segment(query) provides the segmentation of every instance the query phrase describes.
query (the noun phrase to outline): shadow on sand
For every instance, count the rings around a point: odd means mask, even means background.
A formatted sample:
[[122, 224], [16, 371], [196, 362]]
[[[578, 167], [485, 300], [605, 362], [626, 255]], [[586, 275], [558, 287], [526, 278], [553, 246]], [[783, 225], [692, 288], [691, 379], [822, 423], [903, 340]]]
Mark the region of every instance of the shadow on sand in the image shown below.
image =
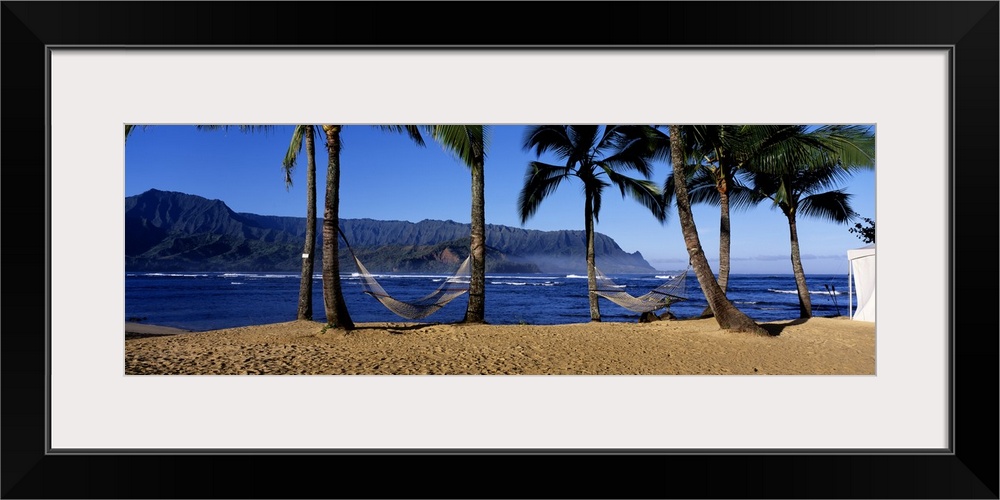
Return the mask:
[[772, 336], [776, 336], [780, 335], [781, 331], [787, 327], [792, 326], [805, 324], [808, 320], [808, 318], [798, 318], [790, 321], [779, 323], [761, 324], [759, 325]]
[[383, 323], [385, 324], [373, 324], [357, 326], [353, 330], [385, 330], [392, 334], [402, 334], [407, 331], [414, 331], [436, 326], [442, 325], [442, 323], [425, 323], [403, 324]]

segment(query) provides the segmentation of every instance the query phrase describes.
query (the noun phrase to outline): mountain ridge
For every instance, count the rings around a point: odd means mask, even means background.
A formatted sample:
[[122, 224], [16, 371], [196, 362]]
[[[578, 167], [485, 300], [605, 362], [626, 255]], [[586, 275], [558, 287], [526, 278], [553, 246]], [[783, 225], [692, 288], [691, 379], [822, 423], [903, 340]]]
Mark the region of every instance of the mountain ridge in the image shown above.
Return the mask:
[[[306, 223], [305, 217], [273, 216], [233, 211], [225, 202], [184, 193], [152, 189], [141, 194], [125, 198], [125, 264], [128, 271], [300, 271]], [[419, 222], [341, 218], [341, 227], [352, 249], [371, 272], [452, 272], [457, 264], [468, 255], [470, 225], [449, 220], [425, 219]], [[487, 223], [487, 272], [553, 272], [586, 273], [584, 230], [539, 231]], [[595, 251], [599, 268], [606, 273], [641, 273], [656, 271], [638, 252], [627, 253], [611, 237], [595, 232]], [[351, 273], [356, 268], [345, 245], [341, 244], [341, 269]], [[321, 218], [317, 222], [316, 259], [322, 259]]]

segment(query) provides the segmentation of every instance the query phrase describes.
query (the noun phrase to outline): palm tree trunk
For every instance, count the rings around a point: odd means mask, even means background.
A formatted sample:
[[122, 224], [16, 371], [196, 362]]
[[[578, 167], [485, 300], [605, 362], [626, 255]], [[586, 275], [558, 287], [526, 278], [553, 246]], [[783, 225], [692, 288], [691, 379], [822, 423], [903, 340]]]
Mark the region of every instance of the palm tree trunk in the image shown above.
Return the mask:
[[484, 157], [478, 153], [471, 169], [472, 189], [471, 206], [471, 238], [470, 249], [472, 260], [469, 299], [465, 316], [463, 321], [467, 323], [484, 323], [485, 297], [485, 213], [484, 188]]
[[312, 320], [313, 314], [313, 276], [315, 252], [316, 228], [316, 175], [314, 138], [311, 125], [304, 133], [307, 158], [307, 210], [305, 238], [297, 315], [298, 320]]
[[601, 321], [598, 298], [595, 292], [597, 288], [596, 278], [594, 240], [593, 205], [593, 199], [592, 194], [588, 191], [585, 197], [585, 226], [586, 252], [588, 283], [588, 292], [591, 321], [596, 322]]
[[[726, 294], [730, 272], [731, 248], [730, 202], [727, 188], [723, 179], [719, 187], [720, 199], [720, 237], [719, 260], [720, 264], [717, 282], [723, 293]], [[713, 313], [710, 305], [702, 313], [703, 318], [711, 317]]]
[[327, 325], [332, 328], [354, 329], [354, 325], [347, 310], [341, 289], [339, 265], [339, 193], [340, 171], [339, 158], [341, 125], [323, 125], [328, 153], [328, 165], [325, 196], [325, 205], [323, 225], [323, 292]]
[[723, 167], [722, 174], [722, 180], [723, 184], [720, 192], [719, 203], [719, 286], [724, 294], [729, 288], [729, 271], [730, 251], [732, 247], [732, 232], [730, 227], [729, 208], [729, 191], [728, 170]]
[[811, 302], [805, 277], [804, 269], [801, 260], [797, 232], [797, 228], [794, 211], [786, 210], [786, 214], [789, 224], [791, 248], [791, 261], [796, 284], [800, 308], [800, 318], [808, 318], [812, 317], [811, 306]]
[[730, 302], [716, 280], [702, 248], [693, 217], [687, 191], [684, 170], [684, 155], [681, 134], [679, 126], [671, 125], [669, 131], [671, 142], [671, 153], [676, 202], [682, 231], [692, 266], [704, 294], [720, 327], [730, 330], [749, 332], [762, 335], [769, 335], [766, 331], [758, 325]]

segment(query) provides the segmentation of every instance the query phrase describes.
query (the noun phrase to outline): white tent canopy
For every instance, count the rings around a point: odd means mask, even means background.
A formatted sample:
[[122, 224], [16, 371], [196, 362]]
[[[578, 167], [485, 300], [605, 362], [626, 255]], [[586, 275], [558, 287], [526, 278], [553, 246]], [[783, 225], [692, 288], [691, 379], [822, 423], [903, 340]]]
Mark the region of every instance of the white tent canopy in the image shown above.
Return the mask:
[[[875, 296], [876, 275], [875, 260], [875, 244], [847, 251], [849, 263], [849, 290], [851, 319], [875, 322], [875, 307], [876, 303]], [[852, 284], [857, 293], [851, 293]], [[856, 307], [853, 299], [856, 295]]]

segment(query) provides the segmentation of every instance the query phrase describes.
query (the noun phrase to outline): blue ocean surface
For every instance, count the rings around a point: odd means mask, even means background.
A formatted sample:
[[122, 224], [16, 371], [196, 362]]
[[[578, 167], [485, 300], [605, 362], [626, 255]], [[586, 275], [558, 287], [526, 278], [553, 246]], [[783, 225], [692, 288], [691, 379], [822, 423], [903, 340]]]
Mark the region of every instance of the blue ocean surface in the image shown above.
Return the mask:
[[[290, 321], [296, 318], [300, 273], [165, 272], [161, 273], [127, 272], [125, 276], [125, 320], [200, 331]], [[544, 274], [487, 274], [485, 320], [492, 324], [559, 324], [589, 322], [586, 275]], [[756, 321], [763, 322], [799, 318], [796, 288], [793, 275], [731, 274], [727, 294], [734, 305]], [[807, 275], [814, 316], [848, 315], [848, 279], [846, 275]], [[374, 298], [362, 292], [361, 277], [345, 273], [341, 282], [349, 313], [355, 323], [378, 322], [413, 322], [395, 315]], [[376, 279], [389, 294], [400, 300], [415, 300], [437, 289], [450, 276], [423, 274], [377, 274]], [[631, 295], [642, 295], [665, 282], [680, 271], [608, 276]], [[685, 279], [687, 300], [671, 304], [669, 311], [679, 318], [696, 317], [708, 306], [692, 270]], [[443, 323], [462, 321], [467, 303], [467, 295], [463, 295], [428, 317], [414, 322]], [[602, 321], [635, 322], [639, 315], [602, 298], [600, 304]], [[313, 295], [314, 321], [325, 321], [321, 275], [315, 274]]]

